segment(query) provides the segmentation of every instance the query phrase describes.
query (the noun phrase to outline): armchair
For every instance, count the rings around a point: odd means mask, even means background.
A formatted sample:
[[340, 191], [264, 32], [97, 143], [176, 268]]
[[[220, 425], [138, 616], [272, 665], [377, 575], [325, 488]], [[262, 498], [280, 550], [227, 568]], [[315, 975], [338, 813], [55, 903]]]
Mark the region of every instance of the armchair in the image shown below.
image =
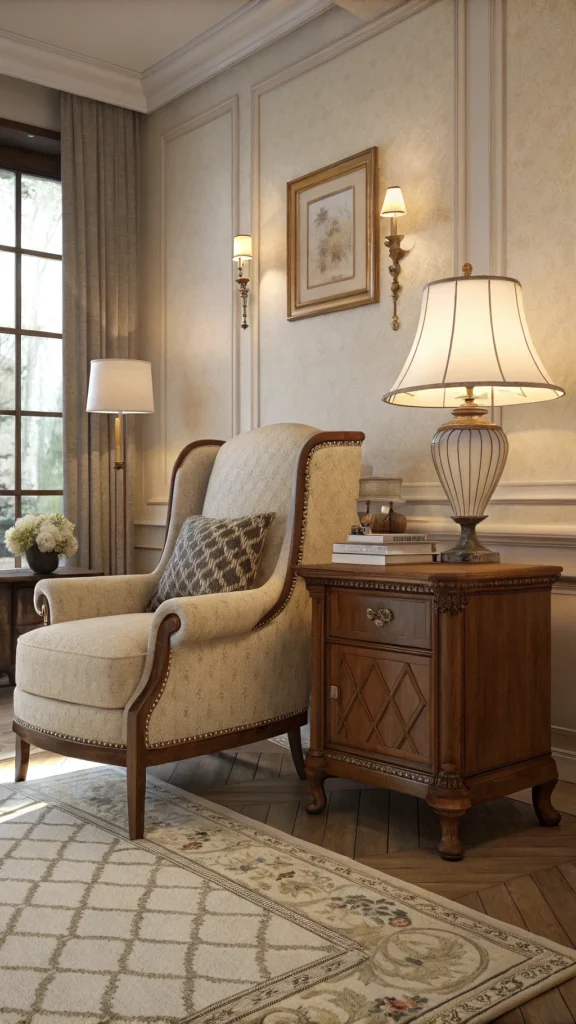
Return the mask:
[[[229, 441], [196, 441], [186, 447], [177, 458], [172, 475], [165, 546], [158, 568], [151, 574], [85, 579], [42, 579], [36, 587], [34, 599], [47, 627], [24, 634], [18, 641], [13, 728], [16, 734], [16, 782], [26, 778], [30, 744], [70, 756], [127, 767], [129, 837], [142, 838], [144, 830], [146, 767], [217, 751], [287, 732], [297, 769], [304, 777], [299, 728], [306, 722], [310, 687], [310, 604], [304, 580], [295, 576], [295, 566], [304, 559], [308, 564], [330, 561], [332, 541], [345, 536], [355, 516], [363, 433], [319, 433], [315, 428], [298, 424], [275, 424], [241, 434]], [[152, 613], [145, 611], [186, 517], [193, 514], [233, 518], [266, 510], [276, 513], [267, 538], [254, 590], [170, 599]]]

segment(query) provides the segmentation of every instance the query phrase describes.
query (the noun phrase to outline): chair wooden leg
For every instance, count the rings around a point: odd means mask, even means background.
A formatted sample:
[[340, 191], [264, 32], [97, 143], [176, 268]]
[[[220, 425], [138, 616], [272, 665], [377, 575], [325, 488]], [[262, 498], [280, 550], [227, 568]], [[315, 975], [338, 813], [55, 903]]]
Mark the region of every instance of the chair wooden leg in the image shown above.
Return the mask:
[[306, 776], [301, 739], [301, 730], [299, 726], [288, 730], [288, 737], [292, 756], [297, 773], [300, 779], [306, 781]]
[[15, 736], [15, 782], [26, 781], [30, 752], [30, 744], [17, 734]]
[[144, 832], [146, 784], [146, 765], [144, 756], [138, 757], [138, 751], [134, 751], [131, 756], [129, 748], [127, 764], [127, 791], [128, 805], [129, 839], [134, 840], [143, 838]]

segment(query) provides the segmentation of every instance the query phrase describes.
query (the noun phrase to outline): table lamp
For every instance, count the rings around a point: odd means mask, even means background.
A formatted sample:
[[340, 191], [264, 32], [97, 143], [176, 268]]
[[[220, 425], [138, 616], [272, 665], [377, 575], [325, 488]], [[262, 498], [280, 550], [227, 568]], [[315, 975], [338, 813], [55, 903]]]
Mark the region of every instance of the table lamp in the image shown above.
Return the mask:
[[[115, 455], [114, 470], [125, 471], [126, 461], [124, 424], [123, 417], [127, 414], [148, 414], [154, 412], [154, 406], [151, 365], [147, 360], [111, 358], [91, 360], [86, 412], [115, 415]], [[126, 531], [127, 527], [126, 506], [126, 487], [124, 478], [123, 497], [123, 537], [124, 571], [126, 571]]]
[[[394, 505], [404, 502], [401, 491], [402, 478], [391, 478], [367, 477], [360, 479], [359, 501], [366, 502], [366, 511], [360, 518], [361, 525], [369, 527], [372, 533], [403, 533], [406, 529], [407, 521], [405, 516], [395, 511]], [[376, 503], [380, 506], [384, 503], [390, 507], [387, 513], [380, 511], [372, 514], [370, 507], [371, 503]]]
[[552, 383], [536, 352], [530, 336], [524, 310], [521, 283], [513, 278], [490, 276], [472, 276], [471, 264], [464, 264], [462, 277], [435, 281], [424, 287], [420, 318], [412, 348], [396, 382], [382, 400], [394, 405], [448, 408], [462, 402], [452, 410], [454, 419], [439, 427], [432, 441], [432, 457], [436, 471], [453, 511], [453, 519], [462, 529], [456, 546], [440, 555], [444, 562], [498, 562], [501, 556], [483, 546], [476, 536], [476, 525], [485, 519], [484, 511], [502, 475], [508, 452], [508, 441], [502, 428], [485, 417], [488, 411], [481, 403], [491, 406], [515, 405], [554, 399], [562, 396], [565, 390]]

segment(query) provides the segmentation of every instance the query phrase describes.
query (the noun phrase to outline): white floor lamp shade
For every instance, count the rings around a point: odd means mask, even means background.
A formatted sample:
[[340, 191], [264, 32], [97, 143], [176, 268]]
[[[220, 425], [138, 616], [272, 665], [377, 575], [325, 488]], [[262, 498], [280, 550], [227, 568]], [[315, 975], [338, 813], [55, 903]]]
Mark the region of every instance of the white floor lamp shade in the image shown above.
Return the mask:
[[87, 403], [87, 412], [112, 413], [154, 413], [154, 408], [151, 363], [147, 361], [134, 359], [97, 359], [91, 361], [91, 365]]
[[[151, 365], [148, 361], [133, 359], [110, 358], [91, 360], [86, 410], [90, 413], [110, 414], [115, 416], [115, 456], [114, 469], [125, 471], [125, 448], [123, 424], [124, 414], [149, 414], [154, 412], [154, 404]], [[125, 479], [122, 494], [123, 518], [123, 537], [124, 571], [126, 571], [126, 559], [127, 553], [126, 486]]]
[[383, 400], [394, 405], [430, 407], [453, 407], [454, 419], [439, 428], [432, 441], [432, 456], [437, 473], [462, 531], [457, 546], [442, 555], [444, 561], [482, 562], [499, 561], [499, 555], [486, 549], [477, 539], [475, 529], [500, 479], [508, 453], [508, 442], [503, 429], [486, 418], [487, 406], [513, 405], [554, 399], [564, 395], [563, 389], [553, 383], [538, 356], [531, 339], [525, 316], [520, 282], [511, 278], [487, 276], [472, 277], [470, 264], [465, 264], [463, 277], [435, 281], [424, 288], [420, 319], [411, 351], [397, 380]]

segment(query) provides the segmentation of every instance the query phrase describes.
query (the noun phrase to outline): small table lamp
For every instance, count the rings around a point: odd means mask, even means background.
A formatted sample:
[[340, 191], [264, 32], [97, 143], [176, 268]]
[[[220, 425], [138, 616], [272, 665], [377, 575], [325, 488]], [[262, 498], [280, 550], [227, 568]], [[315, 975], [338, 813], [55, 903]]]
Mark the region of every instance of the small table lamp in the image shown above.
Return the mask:
[[[148, 414], [154, 412], [154, 405], [151, 366], [151, 362], [135, 359], [110, 358], [92, 360], [91, 365], [86, 410], [91, 413], [103, 413], [115, 416], [115, 470], [125, 470], [125, 443], [123, 418], [125, 414]], [[123, 496], [123, 536], [124, 570], [126, 572], [126, 488], [124, 479]]]
[[[360, 486], [359, 501], [366, 501], [366, 512], [360, 517], [360, 521], [363, 526], [369, 526], [372, 533], [405, 533], [407, 522], [406, 517], [394, 510], [394, 503], [398, 504], [404, 501], [401, 491], [402, 478], [392, 478], [366, 477], [360, 479]], [[389, 508], [387, 513], [380, 511], [374, 514], [369, 510], [372, 502], [388, 504]]]
[[485, 518], [484, 511], [500, 479], [508, 454], [508, 441], [502, 428], [485, 418], [488, 409], [476, 403], [477, 398], [491, 406], [515, 405], [559, 398], [565, 391], [552, 382], [538, 357], [531, 339], [524, 311], [521, 285], [516, 279], [491, 276], [471, 277], [472, 267], [465, 263], [462, 277], [436, 281], [425, 286], [420, 317], [413, 346], [398, 379], [382, 400], [395, 405], [449, 408], [458, 402], [463, 402], [452, 410], [454, 419], [440, 426], [432, 441], [432, 458], [441, 483], [452, 508], [454, 521], [461, 526], [461, 534], [456, 546], [440, 555], [443, 562], [498, 562], [500, 556], [483, 546], [475, 534], [476, 525]]

